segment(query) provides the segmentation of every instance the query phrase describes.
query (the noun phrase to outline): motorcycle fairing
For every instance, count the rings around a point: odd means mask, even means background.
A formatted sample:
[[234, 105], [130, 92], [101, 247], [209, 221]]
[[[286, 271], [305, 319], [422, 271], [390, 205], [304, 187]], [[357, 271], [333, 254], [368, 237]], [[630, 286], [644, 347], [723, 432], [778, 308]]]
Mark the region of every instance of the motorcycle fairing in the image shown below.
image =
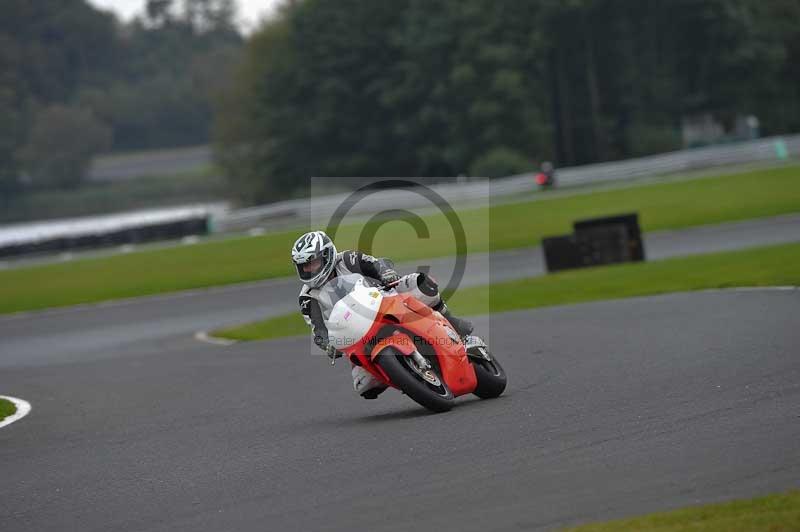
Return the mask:
[[[443, 379], [455, 396], [471, 393], [477, 385], [477, 379], [474, 368], [468, 359], [464, 346], [453, 332], [445, 318], [409, 295], [399, 294], [397, 296], [384, 298], [379, 314], [392, 316], [399, 321], [399, 325], [417, 339], [428, 343], [436, 351]], [[378, 353], [374, 350], [371, 356], [372, 361]]]

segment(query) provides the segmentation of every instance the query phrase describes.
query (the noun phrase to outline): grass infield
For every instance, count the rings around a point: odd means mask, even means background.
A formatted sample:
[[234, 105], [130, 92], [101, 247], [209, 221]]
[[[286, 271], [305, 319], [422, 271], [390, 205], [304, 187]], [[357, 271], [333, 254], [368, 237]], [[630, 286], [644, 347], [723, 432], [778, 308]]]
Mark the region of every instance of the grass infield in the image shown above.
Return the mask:
[[[487, 311], [496, 312], [683, 291], [744, 286], [769, 286], [800, 285], [800, 243], [796, 243], [641, 263], [635, 263], [567, 271], [539, 277], [458, 290], [448, 303], [458, 315], [483, 314]], [[308, 334], [308, 329], [299, 312], [241, 326], [215, 331], [214, 336], [237, 340], [258, 340], [304, 334]]]
[[[457, 212], [467, 236], [468, 253], [539, 245], [543, 236], [570, 232], [572, 221], [582, 218], [634, 211], [639, 213], [643, 231], [651, 231], [800, 212], [800, 166], [795, 165], [731, 175], [668, 183], [654, 184], [482, 208]], [[288, 251], [300, 231], [292, 231], [253, 237], [239, 238], [26, 268], [0, 271], [0, 314], [155, 294], [292, 275]], [[409, 224], [397, 220], [383, 225], [377, 232], [372, 252], [399, 261], [452, 255], [456, 252], [451, 229], [442, 214], [424, 217], [431, 238], [419, 239]], [[339, 250], [355, 247], [366, 226], [359, 224], [341, 227], [336, 243]]]
[[787, 493], [757, 498], [689, 508], [600, 524], [592, 524], [569, 529], [565, 532], [668, 532], [689, 531], [698, 532], [786, 532], [800, 530], [800, 490]]
[[12, 402], [2, 398], [0, 398], [0, 421], [16, 413], [16, 406]]

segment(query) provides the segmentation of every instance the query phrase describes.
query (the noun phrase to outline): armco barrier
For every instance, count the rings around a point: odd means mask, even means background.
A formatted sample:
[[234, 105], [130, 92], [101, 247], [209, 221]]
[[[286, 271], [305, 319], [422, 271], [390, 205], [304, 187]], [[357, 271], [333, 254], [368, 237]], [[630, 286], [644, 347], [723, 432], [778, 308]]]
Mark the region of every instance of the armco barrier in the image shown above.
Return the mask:
[[[775, 137], [716, 146], [684, 150], [628, 160], [557, 169], [558, 186], [570, 186], [636, 178], [757, 162], [779, 161], [789, 157], [800, 158], [800, 135]], [[238, 231], [261, 225], [278, 227], [316, 220], [328, 219], [349, 194], [345, 193], [321, 197], [291, 200], [228, 212], [214, 219], [214, 229], [221, 232]], [[484, 180], [459, 183], [442, 183], [430, 187], [452, 204], [486, 200], [487, 187], [492, 197], [510, 196], [534, 190], [533, 172], [489, 181]], [[404, 209], [425, 207], [425, 199], [419, 195], [399, 190], [385, 189], [379, 194], [371, 194], [368, 202], [361, 202], [354, 207], [350, 214], [370, 214], [388, 209]]]
[[[66, 220], [17, 226], [0, 227], [0, 258], [33, 253], [50, 253], [162, 239], [172, 239], [194, 234], [205, 234], [210, 226], [214, 232], [240, 231], [261, 226], [276, 228], [320, 220], [328, 220], [350, 194], [343, 193], [321, 197], [292, 200], [232, 211], [225, 211], [218, 206], [174, 208], [109, 216], [92, 217], [86, 220]], [[557, 169], [559, 186], [568, 186], [636, 178], [737, 164], [773, 161], [800, 157], [800, 134], [675, 152], [629, 160]], [[486, 203], [492, 198], [506, 197], [534, 190], [533, 172], [499, 179], [436, 184], [430, 187], [451, 204], [477, 202]], [[369, 201], [355, 203], [349, 214], [368, 215], [391, 209], [413, 209], [427, 206], [425, 198], [419, 194], [400, 189], [386, 189], [370, 194]]]

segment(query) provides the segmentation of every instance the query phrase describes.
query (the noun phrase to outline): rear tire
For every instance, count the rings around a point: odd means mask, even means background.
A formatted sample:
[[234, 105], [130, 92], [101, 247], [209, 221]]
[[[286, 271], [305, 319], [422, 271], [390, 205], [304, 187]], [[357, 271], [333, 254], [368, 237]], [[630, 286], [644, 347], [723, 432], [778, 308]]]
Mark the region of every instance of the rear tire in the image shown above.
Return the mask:
[[507, 379], [505, 371], [494, 356], [490, 354], [491, 360], [488, 361], [479, 354], [469, 356], [470, 361], [474, 367], [477, 379], [477, 387], [473, 393], [482, 399], [488, 399], [495, 398], [501, 395], [505, 389], [507, 384]]
[[414, 360], [391, 347], [387, 347], [377, 356], [375, 361], [386, 373], [392, 382], [414, 401], [434, 412], [445, 412], [450, 410], [454, 403], [454, 397], [452, 393], [436, 370], [436, 365], [430, 370], [435, 374], [439, 382], [438, 386], [426, 381], [407, 365]]

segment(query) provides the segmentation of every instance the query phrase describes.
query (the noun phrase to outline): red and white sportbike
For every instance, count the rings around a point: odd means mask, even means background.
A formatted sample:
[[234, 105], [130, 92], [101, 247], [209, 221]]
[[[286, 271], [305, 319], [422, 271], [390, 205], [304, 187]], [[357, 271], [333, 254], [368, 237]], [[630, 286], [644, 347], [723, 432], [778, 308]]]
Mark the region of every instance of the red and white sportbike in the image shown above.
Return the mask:
[[336, 277], [321, 288], [320, 301], [330, 340], [353, 364], [361, 366], [389, 386], [399, 389], [419, 404], [438, 413], [452, 409], [455, 397], [471, 393], [485, 399], [499, 396], [506, 387], [506, 374], [483, 340], [476, 336], [469, 336], [464, 342], [443, 316], [410, 295], [390, 288], [384, 288], [376, 281], [358, 274], [351, 274]]

